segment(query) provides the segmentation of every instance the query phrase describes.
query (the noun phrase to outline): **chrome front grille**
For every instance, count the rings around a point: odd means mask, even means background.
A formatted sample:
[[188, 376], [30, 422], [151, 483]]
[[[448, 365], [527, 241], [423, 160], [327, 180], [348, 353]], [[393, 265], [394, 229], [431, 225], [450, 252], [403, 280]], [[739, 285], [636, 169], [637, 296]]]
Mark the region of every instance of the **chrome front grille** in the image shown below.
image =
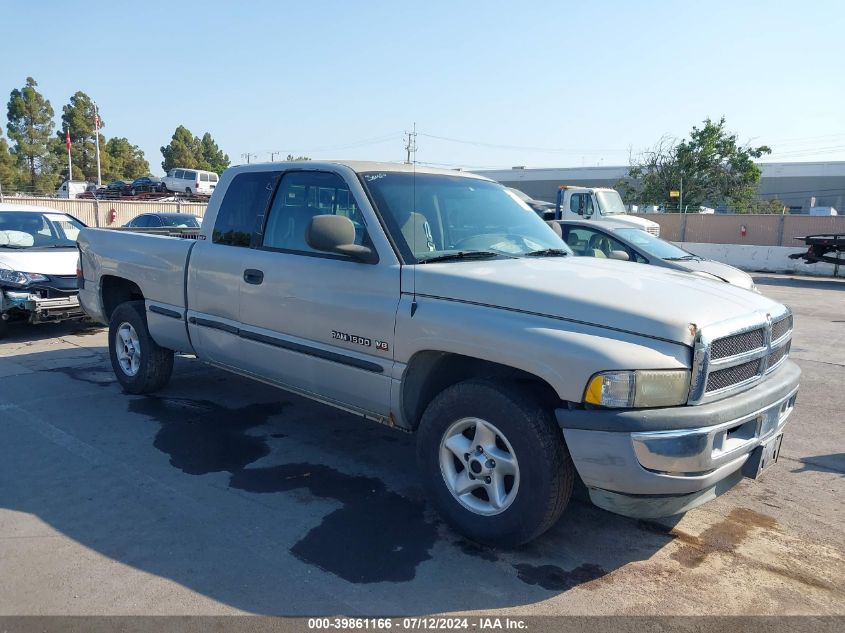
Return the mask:
[[760, 375], [760, 369], [761, 359], [756, 359], [748, 362], [723, 369], [710, 372], [708, 376], [705, 392], [707, 393], [720, 390], [746, 381]]
[[749, 387], [760, 381], [788, 357], [791, 341], [793, 322], [792, 314], [784, 306], [784, 311], [775, 316], [768, 314], [757, 314], [704, 328], [698, 333], [694, 353], [689, 404], [697, 404], [718, 399]]
[[771, 352], [768, 357], [767, 371], [771, 371], [784, 360], [788, 355], [791, 344], [790, 340], [787, 343]]
[[772, 328], [772, 340], [776, 341], [782, 338], [792, 330], [793, 326], [793, 319], [790, 313], [776, 321], [773, 321]]
[[750, 331], [737, 334], [718, 339], [713, 342], [711, 349], [711, 359], [719, 359], [734, 356], [764, 347], [765, 343], [765, 328], [759, 328]]

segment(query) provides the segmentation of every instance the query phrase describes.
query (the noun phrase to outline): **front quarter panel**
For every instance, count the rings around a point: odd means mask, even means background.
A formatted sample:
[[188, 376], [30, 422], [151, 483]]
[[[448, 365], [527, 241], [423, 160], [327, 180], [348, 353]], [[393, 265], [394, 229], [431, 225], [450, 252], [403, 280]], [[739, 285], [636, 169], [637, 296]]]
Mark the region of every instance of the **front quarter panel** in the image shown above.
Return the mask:
[[441, 351], [489, 361], [516, 368], [537, 376], [551, 385], [561, 400], [581, 403], [587, 380], [596, 372], [619, 369], [673, 369], [690, 367], [692, 351], [687, 346], [554, 318], [457, 301], [417, 296], [416, 309], [411, 315], [412, 295], [403, 295], [397, 315], [395, 357], [402, 369], [418, 353], [424, 351]]

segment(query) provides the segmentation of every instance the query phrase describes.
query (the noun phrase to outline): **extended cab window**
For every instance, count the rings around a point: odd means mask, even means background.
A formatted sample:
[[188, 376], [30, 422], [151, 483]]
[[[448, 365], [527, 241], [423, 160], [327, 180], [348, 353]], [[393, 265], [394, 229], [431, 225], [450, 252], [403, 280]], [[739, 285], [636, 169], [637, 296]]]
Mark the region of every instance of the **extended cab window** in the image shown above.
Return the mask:
[[258, 228], [258, 218], [263, 215], [271, 198], [278, 172], [272, 171], [263, 171], [259, 172], [248, 172], [236, 175], [229, 185], [218, 211], [211, 239], [215, 243], [249, 248], [253, 232]]
[[355, 244], [364, 245], [367, 238], [362, 215], [344, 180], [336, 174], [325, 172], [289, 172], [283, 176], [269, 213], [262, 246], [269, 248], [304, 253], [324, 253], [313, 249], [306, 243], [306, 232], [311, 219], [317, 215], [342, 215], [349, 218], [355, 226], [356, 232]]

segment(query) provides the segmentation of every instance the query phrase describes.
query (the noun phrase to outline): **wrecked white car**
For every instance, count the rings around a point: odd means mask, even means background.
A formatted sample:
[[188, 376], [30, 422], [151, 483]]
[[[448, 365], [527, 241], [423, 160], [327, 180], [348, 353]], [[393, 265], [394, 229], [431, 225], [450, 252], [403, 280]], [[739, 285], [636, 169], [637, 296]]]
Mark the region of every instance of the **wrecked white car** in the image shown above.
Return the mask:
[[79, 305], [76, 270], [78, 256], [76, 237], [85, 225], [72, 216], [48, 208], [7, 204], [0, 204], [0, 338], [6, 333], [9, 323], [18, 321], [32, 323], [55, 322], [70, 319], [80, 319], [85, 316]]

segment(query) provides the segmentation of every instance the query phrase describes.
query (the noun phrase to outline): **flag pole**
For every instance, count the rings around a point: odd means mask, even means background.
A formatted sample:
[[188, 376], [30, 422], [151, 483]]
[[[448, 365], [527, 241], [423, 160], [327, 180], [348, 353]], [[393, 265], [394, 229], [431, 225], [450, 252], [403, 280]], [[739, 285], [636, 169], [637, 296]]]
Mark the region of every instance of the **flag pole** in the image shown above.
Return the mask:
[[102, 187], [101, 172], [100, 154], [99, 139], [99, 132], [100, 122], [98, 114], [98, 109], [96, 103], [94, 104], [95, 110], [95, 139], [96, 151], [97, 173], [97, 183], [98, 187]]
[[69, 132], [69, 128], [66, 128], [66, 146], [68, 154], [68, 197], [70, 197], [70, 191], [71, 189], [70, 184], [72, 180], [72, 165], [71, 150], [72, 144]]

